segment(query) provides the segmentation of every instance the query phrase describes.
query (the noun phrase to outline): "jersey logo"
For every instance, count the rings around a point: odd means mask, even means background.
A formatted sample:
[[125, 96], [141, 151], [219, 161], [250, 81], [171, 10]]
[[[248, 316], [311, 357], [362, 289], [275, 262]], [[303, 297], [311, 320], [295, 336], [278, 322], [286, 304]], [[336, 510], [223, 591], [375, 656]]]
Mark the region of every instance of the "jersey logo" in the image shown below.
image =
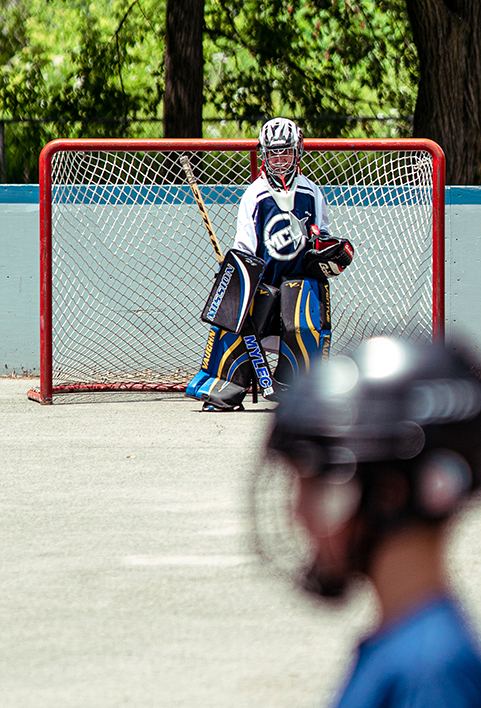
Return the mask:
[[308, 217], [299, 220], [292, 212], [287, 213], [281, 212], [272, 217], [267, 223], [264, 230], [264, 243], [269, 256], [277, 260], [284, 261], [289, 261], [294, 259], [302, 250], [305, 246], [307, 241], [307, 228], [306, 224]]
[[301, 283], [298, 281], [294, 281], [296, 282], [286, 282], [286, 286], [290, 287], [291, 288], [297, 287], [301, 287]]

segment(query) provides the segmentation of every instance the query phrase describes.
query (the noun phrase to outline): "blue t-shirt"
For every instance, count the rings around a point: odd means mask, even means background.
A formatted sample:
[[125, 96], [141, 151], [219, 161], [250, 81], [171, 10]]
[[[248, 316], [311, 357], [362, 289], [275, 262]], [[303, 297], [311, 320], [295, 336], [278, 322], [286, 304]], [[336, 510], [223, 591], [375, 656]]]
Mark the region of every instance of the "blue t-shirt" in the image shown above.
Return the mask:
[[356, 664], [348, 683], [334, 704], [336, 708], [481, 708], [481, 659], [475, 642], [456, 604], [452, 599], [444, 597], [433, 600], [369, 639], [361, 643]]

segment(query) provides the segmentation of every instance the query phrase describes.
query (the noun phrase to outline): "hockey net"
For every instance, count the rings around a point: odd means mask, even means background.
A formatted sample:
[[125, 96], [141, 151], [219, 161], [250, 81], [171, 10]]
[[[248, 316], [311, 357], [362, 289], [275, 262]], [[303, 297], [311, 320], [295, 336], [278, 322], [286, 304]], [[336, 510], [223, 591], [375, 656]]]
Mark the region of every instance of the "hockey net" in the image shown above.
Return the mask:
[[[200, 215], [180, 165], [179, 156], [188, 154], [209, 214], [225, 253], [233, 241], [239, 200], [258, 172], [256, 141], [170, 141], [72, 140], [52, 142], [42, 151], [40, 193], [41, 242], [41, 389], [29, 391], [29, 398], [50, 404], [53, 394], [78, 391], [128, 390], [182, 390], [201, 363], [208, 328], [198, 319], [218, 266]], [[444, 196], [442, 151], [431, 141], [381, 141], [306, 140], [302, 172], [321, 186], [327, 203], [332, 234], [350, 239], [357, 253], [351, 267], [331, 284], [334, 353], [350, 349], [369, 336], [394, 333], [418, 339], [442, 335], [444, 286], [442, 281]]]

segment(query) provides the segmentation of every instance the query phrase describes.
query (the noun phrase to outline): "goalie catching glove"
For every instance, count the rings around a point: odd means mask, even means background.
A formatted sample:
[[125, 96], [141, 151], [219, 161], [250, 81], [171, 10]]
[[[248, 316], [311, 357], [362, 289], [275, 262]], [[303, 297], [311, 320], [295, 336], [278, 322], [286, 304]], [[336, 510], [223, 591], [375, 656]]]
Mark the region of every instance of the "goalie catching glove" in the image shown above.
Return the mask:
[[311, 228], [311, 238], [314, 248], [309, 249], [305, 254], [302, 262], [304, 270], [308, 276], [318, 279], [328, 278], [338, 276], [352, 261], [354, 254], [354, 249], [352, 245], [348, 240], [330, 236], [322, 239], [320, 229], [315, 224]]

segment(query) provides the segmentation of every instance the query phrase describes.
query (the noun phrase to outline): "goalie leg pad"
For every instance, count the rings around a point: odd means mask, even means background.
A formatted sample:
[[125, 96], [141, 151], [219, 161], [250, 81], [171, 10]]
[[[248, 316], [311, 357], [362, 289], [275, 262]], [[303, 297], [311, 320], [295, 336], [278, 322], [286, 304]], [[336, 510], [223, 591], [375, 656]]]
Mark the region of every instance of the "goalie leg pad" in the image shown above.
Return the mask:
[[327, 281], [323, 282], [311, 278], [285, 281], [281, 287], [281, 338], [278, 364], [273, 377], [282, 384], [289, 384], [293, 378], [305, 371], [309, 371], [311, 358], [319, 356], [324, 360], [328, 360], [331, 336], [330, 308], [329, 285]]
[[[241, 404], [246, 394], [246, 388], [233, 383], [233, 382], [220, 379], [209, 379], [210, 387], [201, 394], [201, 398], [204, 402], [212, 404], [215, 408], [223, 410], [232, 410], [239, 407], [242, 410]], [[204, 389], [208, 388], [205, 385]]]
[[[217, 327], [211, 327], [208, 338], [200, 371], [194, 376], [187, 386], [186, 395], [201, 400], [210, 400], [210, 396], [215, 398], [215, 405], [220, 405], [224, 402], [230, 406], [239, 404], [244, 396], [239, 400], [239, 392], [233, 386], [225, 387], [226, 381], [240, 387], [244, 392], [250, 386], [252, 378], [252, 365], [241, 336], [230, 333]], [[279, 334], [279, 324], [280, 320], [279, 311], [279, 289], [269, 285], [262, 284], [259, 288], [250, 309], [251, 318], [256, 330], [260, 333], [260, 337], [273, 333]]]
[[206, 381], [210, 378], [208, 373], [201, 369], [190, 381], [187, 385], [186, 390], [186, 395], [193, 398], [200, 398], [200, 395], [198, 393], [199, 390]]
[[252, 375], [252, 367], [242, 337], [213, 326], [209, 333], [201, 369], [189, 383], [186, 389], [186, 395], [201, 400], [211, 400], [216, 405], [223, 408], [231, 408], [240, 404], [251, 383]]
[[270, 285], [266, 285], [262, 283], [257, 290], [251, 309], [252, 322], [255, 328], [259, 340], [270, 335], [279, 335], [280, 331], [279, 305], [280, 301], [280, 290]]

